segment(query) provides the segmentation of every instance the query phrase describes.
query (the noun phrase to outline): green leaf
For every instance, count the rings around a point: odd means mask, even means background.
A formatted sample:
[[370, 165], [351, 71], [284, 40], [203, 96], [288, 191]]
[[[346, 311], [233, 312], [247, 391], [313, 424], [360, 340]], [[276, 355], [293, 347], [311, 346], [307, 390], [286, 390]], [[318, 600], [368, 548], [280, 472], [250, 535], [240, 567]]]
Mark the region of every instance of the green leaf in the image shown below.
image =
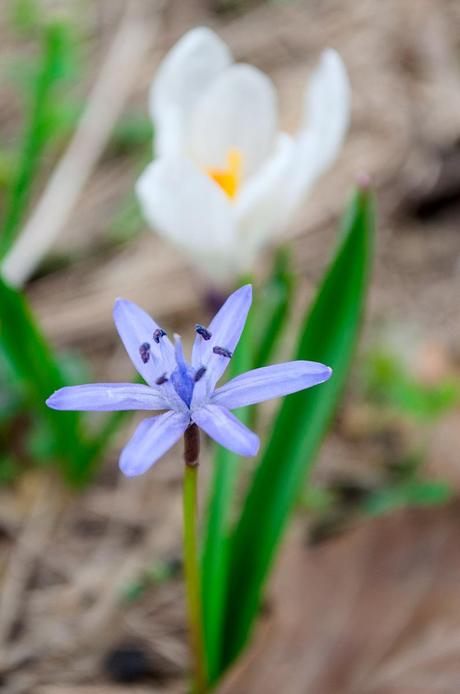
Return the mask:
[[53, 451], [56, 458], [61, 464], [63, 472], [68, 482], [75, 485], [81, 484], [87, 479], [94, 456], [91, 445], [85, 441], [81, 428], [81, 415], [75, 412], [61, 412], [52, 410], [45, 405], [46, 398], [55, 390], [67, 384], [57, 361], [35, 321], [24, 297], [19, 292], [9, 287], [0, 277], [0, 339], [1, 347], [14, 373], [24, 398], [33, 412], [39, 415], [44, 425], [48, 427], [53, 441]]
[[460, 395], [460, 386], [458, 380], [453, 378], [444, 378], [438, 384], [428, 385], [418, 381], [410, 372], [399, 357], [380, 347], [370, 353], [364, 367], [362, 375], [367, 387], [368, 395], [376, 401], [401, 413], [408, 415], [423, 423], [433, 421], [457, 405]]
[[37, 26], [40, 26], [41, 14], [40, 8], [36, 0], [14, 0], [10, 3], [9, 12], [9, 19], [11, 24], [14, 28], [28, 36], [34, 35], [37, 30]]
[[72, 62], [69, 49], [69, 35], [66, 27], [56, 22], [44, 29], [42, 54], [41, 61], [32, 86], [33, 94], [17, 167], [7, 203], [5, 216], [0, 235], [0, 258], [7, 253], [18, 232], [27, 209], [33, 186], [44, 150], [54, 135], [53, 128], [54, 124], [53, 111], [56, 85], [72, 75]]
[[[240, 461], [239, 456], [218, 445], [215, 449], [213, 465], [213, 476], [209, 498], [205, 528], [202, 561], [202, 598], [205, 641], [209, 680], [214, 681], [219, 673], [219, 657], [221, 645], [226, 589], [226, 580], [228, 573], [228, 531]], [[229, 366], [230, 378], [253, 367], [252, 333], [254, 313], [254, 309], [249, 315], [240, 341]], [[240, 420], [248, 424], [250, 416], [250, 408], [243, 408], [235, 411]]]
[[[219, 659], [224, 611], [228, 562], [229, 527], [240, 463], [239, 457], [222, 447], [217, 447], [214, 459], [214, 470], [204, 535], [202, 570], [202, 589], [206, 646], [208, 662], [208, 671], [211, 681], [215, 681], [219, 673]], [[237, 350], [229, 366], [230, 378], [250, 369], [266, 365], [277, 346], [288, 316], [294, 283], [288, 250], [282, 248], [276, 254], [270, 275], [261, 290], [254, 293], [253, 305]], [[253, 426], [256, 407], [241, 409], [238, 413], [239, 419], [249, 426]]]
[[281, 247], [276, 254], [271, 274], [267, 282], [260, 292], [257, 303], [257, 312], [254, 316], [255, 328], [256, 353], [254, 359], [254, 367], [261, 367], [267, 365], [276, 349], [288, 317], [294, 288], [294, 276], [291, 269], [289, 250]]
[[258, 612], [265, 583], [290, 512], [301, 489], [304, 477], [311, 467], [317, 449], [335, 410], [352, 358], [365, 300], [370, 261], [373, 226], [372, 202], [368, 191], [358, 191], [348, 209], [344, 221], [340, 246], [325, 276], [315, 301], [304, 322], [295, 358], [321, 361], [334, 369], [333, 377], [324, 385], [288, 396], [282, 404], [273, 428], [270, 440], [252, 480], [231, 544], [231, 561], [224, 628], [225, 640], [220, 668], [221, 672], [232, 663], [246, 643]]
[[139, 150], [143, 153], [147, 152], [150, 159], [152, 152], [152, 143], [154, 135], [152, 121], [144, 113], [130, 112], [122, 116], [117, 123], [112, 134], [109, 146], [112, 154], [119, 155], [127, 154], [131, 155]]
[[448, 483], [441, 481], [419, 480], [415, 479], [399, 485], [377, 490], [371, 493], [363, 503], [362, 509], [365, 514], [373, 517], [388, 513], [396, 509], [408, 506], [428, 506], [444, 504], [453, 497], [453, 491]]
[[137, 235], [141, 233], [143, 229], [143, 219], [138, 200], [133, 191], [122, 200], [119, 207], [110, 223], [109, 232], [110, 240], [116, 243], [123, 243], [131, 240]]
[[14, 481], [17, 474], [17, 469], [15, 465], [15, 461], [11, 457], [0, 455], [0, 485], [4, 485]]

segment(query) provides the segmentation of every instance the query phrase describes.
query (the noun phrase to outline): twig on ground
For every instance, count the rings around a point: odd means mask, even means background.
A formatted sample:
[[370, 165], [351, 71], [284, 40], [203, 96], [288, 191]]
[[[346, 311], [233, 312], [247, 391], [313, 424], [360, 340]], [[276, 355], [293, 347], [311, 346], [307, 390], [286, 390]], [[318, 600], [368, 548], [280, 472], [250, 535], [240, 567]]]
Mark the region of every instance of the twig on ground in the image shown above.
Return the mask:
[[[3, 261], [1, 269], [4, 278], [14, 286], [22, 286], [31, 275], [65, 226], [110, 137], [117, 120], [134, 85], [141, 65], [158, 31], [158, 23], [147, 22], [137, 2], [133, 0], [127, 7], [90, 96], [82, 118], [70, 143], [56, 167], [41, 198], [18, 239]], [[159, 10], [162, 5], [161, 0], [157, 3]]]

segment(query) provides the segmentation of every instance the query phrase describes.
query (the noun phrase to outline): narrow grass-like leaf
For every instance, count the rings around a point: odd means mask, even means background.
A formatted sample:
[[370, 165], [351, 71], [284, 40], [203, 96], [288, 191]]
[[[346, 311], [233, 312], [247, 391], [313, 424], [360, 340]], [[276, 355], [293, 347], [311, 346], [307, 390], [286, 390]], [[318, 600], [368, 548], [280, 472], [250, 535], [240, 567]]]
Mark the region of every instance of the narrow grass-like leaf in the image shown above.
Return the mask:
[[256, 345], [254, 360], [254, 368], [265, 366], [269, 363], [277, 347], [289, 314], [294, 285], [294, 277], [290, 264], [289, 249], [281, 247], [277, 252], [270, 277], [261, 291], [257, 304], [257, 311], [254, 318], [255, 324], [254, 330]]
[[53, 116], [52, 112], [55, 86], [68, 74], [68, 37], [65, 27], [55, 23], [44, 29], [42, 58], [33, 86], [33, 95], [16, 172], [8, 200], [5, 215], [0, 234], [0, 258], [6, 254], [19, 230], [25, 214], [42, 155], [53, 131]]
[[[202, 598], [206, 653], [208, 664], [208, 675], [211, 682], [218, 677], [226, 591], [226, 580], [228, 573], [228, 539], [229, 523], [240, 461], [240, 457], [225, 448], [216, 446], [213, 464], [213, 476], [209, 498], [205, 528], [202, 561]], [[253, 352], [252, 348], [253, 320], [255, 313], [254, 305], [248, 316], [242, 336], [229, 366], [230, 378], [253, 367]], [[250, 408], [243, 408], [234, 412], [247, 425], [250, 417]], [[258, 303], [256, 296], [254, 304]]]
[[355, 345], [366, 293], [373, 226], [372, 202], [368, 192], [360, 191], [355, 196], [346, 214], [340, 246], [325, 276], [315, 301], [302, 327], [296, 358], [321, 361], [334, 369], [333, 377], [324, 385], [288, 396], [283, 402], [273, 428], [270, 440], [252, 481], [231, 542], [231, 559], [223, 634], [225, 639], [220, 666], [221, 673], [234, 661], [246, 642], [258, 613], [264, 585], [285, 525], [306, 474], [311, 467], [314, 455], [335, 410], [348, 370]]
[[67, 481], [74, 485], [80, 485], [86, 481], [94, 457], [91, 444], [85, 443], [81, 428], [81, 417], [79, 413], [71, 412], [60, 412], [49, 409], [45, 404], [46, 398], [55, 390], [65, 385], [65, 380], [57, 361], [36, 323], [24, 297], [0, 279], [0, 339], [1, 347], [15, 375], [22, 393], [34, 413], [39, 415], [50, 430], [53, 442], [53, 453], [62, 466], [62, 470]]
[[[208, 662], [208, 671], [211, 681], [215, 681], [219, 673], [219, 658], [222, 634], [222, 621], [224, 615], [228, 561], [229, 525], [240, 462], [239, 457], [222, 447], [217, 447], [214, 459], [214, 470], [204, 536], [202, 582], [206, 647]], [[281, 248], [276, 255], [271, 273], [263, 287], [254, 294], [254, 301], [241, 339], [230, 366], [230, 378], [253, 368], [266, 365], [276, 348], [288, 315], [294, 282], [287, 249]], [[256, 408], [241, 408], [237, 415], [248, 426], [253, 426]]]

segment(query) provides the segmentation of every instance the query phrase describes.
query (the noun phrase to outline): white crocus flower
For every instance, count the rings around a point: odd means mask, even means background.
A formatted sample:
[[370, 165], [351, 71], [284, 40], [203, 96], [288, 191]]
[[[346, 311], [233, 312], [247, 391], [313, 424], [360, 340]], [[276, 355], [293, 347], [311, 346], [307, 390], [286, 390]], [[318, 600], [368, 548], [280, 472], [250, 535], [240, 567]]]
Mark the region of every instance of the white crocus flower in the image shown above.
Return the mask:
[[201, 27], [190, 31], [175, 44], [160, 66], [151, 87], [150, 110], [155, 130], [156, 159], [144, 171], [137, 184], [137, 193], [145, 216], [152, 228], [187, 254], [214, 280], [223, 283], [250, 269], [262, 246], [281, 233], [300, 207], [316, 179], [332, 164], [341, 146], [349, 122], [350, 90], [346, 71], [340, 56], [333, 50], [325, 50], [310, 81], [304, 99], [303, 117], [299, 131], [293, 136], [278, 131], [277, 95], [272, 80], [251, 65], [234, 63], [227, 45], [211, 30]]

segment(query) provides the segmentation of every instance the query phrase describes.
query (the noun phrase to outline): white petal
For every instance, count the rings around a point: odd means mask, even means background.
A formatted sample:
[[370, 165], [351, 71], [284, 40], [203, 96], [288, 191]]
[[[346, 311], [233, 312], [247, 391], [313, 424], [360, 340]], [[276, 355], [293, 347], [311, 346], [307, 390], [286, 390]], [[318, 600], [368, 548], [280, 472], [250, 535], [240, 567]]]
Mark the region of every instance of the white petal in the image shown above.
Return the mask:
[[293, 139], [285, 133], [279, 135], [275, 152], [262, 166], [244, 185], [235, 202], [235, 212], [240, 242], [240, 248], [241, 270], [246, 270], [251, 266], [261, 246], [272, 238], [281, 234], [290, 221], [291, 217], [288, 208], [288, 201], [290, 197], [290, 184], [297, 166], [297, 149]]
[[212, 259], [227, 264], [234, 250], [236, 235], [233, 213], [229, 200], [220, 187], [190, 161], [184, 158], [166, 158], [155, 161], [146, 168], [136, 185], [136, 191], [146, 218], [152, 228], [190, 256], [197, 262], [204, 263]]
[[190, 155], [204, 168], [226, 168], [229, 150], [238, 149], [242, 154], [243, 176], [251, 175], [272, 150], [277, 128], [277, 101], [276, 92], [270, 79], [260, 71], [250, 65], [238, 64], [230, 67], [222, 72], [210, 85], [197, 102], [191, 116], [189, 139]]
[[182, 151], [184, 124], [198, 97], [217, 75], [233, 61], [230, 51], [224, 42], [212, 31], [205, 27], [198, 27], [186, 33], [173, 47], [166, 56], [159, 67], [152, 84], [150, 94], [150, 112], [155, 125], [155, 148], [158, 155], [172, 154]]
[[305, 97], [303, 126], [298, 134], [298, 173], [293, 185], [293, 197], [303, 197], [314, 182], [333, 162], [337, 156], [342, 144], [349, 124], [351, 95], [348, 77], [343, 61], [336, 51], [329, 49], [322, 53], [319, 65], [313, 74]]
[[322, 170], [326, 167], [335, 159], [342, 143], [349, 124], [351, 94], [349, 81], [345, 66], [339, 54], [334, 49], [328, 49], [322, 53], [319, 65], [311, 79], [305, 100], [303, 129], [314, 133], [320, 142], [320, 148], [322, 155], [322, 160], [319, 165]]

